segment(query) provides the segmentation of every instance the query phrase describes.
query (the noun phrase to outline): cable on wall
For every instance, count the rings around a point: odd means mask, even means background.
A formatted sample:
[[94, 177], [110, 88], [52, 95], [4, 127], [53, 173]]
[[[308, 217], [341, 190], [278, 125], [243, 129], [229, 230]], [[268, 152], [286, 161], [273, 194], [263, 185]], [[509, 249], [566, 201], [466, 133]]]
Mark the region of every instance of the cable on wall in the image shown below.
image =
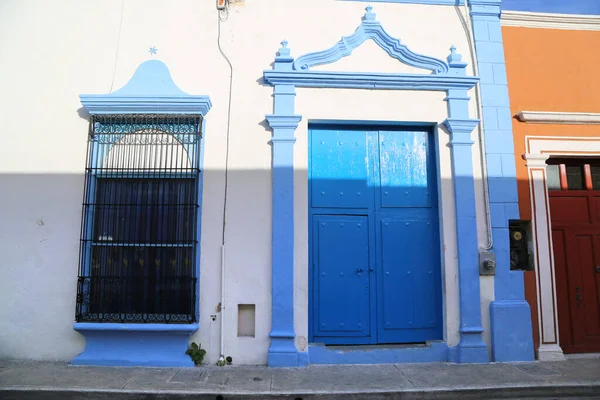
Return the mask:
[[[477, 118], [481, 121], [478, 125], [478, 141], [480, 157], [480, 162], [482, 170], [482, 180], [484, 192], [484, 204], [486, 223], [486, 228], [487, 244], [481, 248], [486, 251], [492, 249], [493, 245], [493, 239], [491, 223], [491, 217], [489, 189], [489, 183], [487, 166], [484, 131], [484, 126], [482, 104], [480, 82], [478, 81], [475, 87], [477, 111]], [[459, 17], [462, 26], [466, 34], [473, 66], [473, 72], [475, 76], [479, 76], [478, 66], [476, 53], [473, 38], [471, 37], [470, 22], [468, 4], [468, 0], [464, 0], [464, 16], [458, 4], [454, 7]]]
[[226, 141], [226, 147], [224, 179], [224, 194], [222, 218], [221, 268], [221, 275], [220, 310], [221, 314], [220, 323], [220, 352], [219, 363], [221, 364], [225, 361], [224, 326], [224, 322], [223, 311], [225, 308], [224, 302], [225, 298], [225, 244], [226, 222], [227, 201], [228, 189], [228, 167], [230, 143], [230, 134], [231, 112], [232, 96], [233, 68], [232, 64], [227, 56], [223, 51], [221, 45], [221, 23], [227, 20], [229, 13], [229, 5], [226, 0], [224, 10], [218, 10], [218, 29], [217, 44], [220, 53], [229, 66], [230, 71], [227, 116]]
[[120, 42], [122, 25], [124, 10], [124, 4], [125, 0], [122, 0], [121, 5], [120, 19], [118, 33], [116, 50], [113, 70], [113, 74], [111, 84], [109, 91], [109, 93], [112, 92], [116, 73], [117, 63], [120, 45]]
[[[226, 8], [222, 11], [218, 11], [218, 33], [217, 44], [220, 53], [229, 66], [230, 72], [229, 85], [228, 102], [227, 119], [226, 142], [225, 169], [225, 178], [224, 195], [222, 221], [222, 244], [224, 247], [225, 241], [226, 217], [228, 188], [228, 163], [229, 159], [230, 137], [231, 108], [232, 96], [233, 67], [229, 59], [222, 49], [220, 41], [221, 37], [221, 23], [227, 20], [229, 13], [229, 5], [226, 1]], [[222, 13], [226, 17], [221, 17]]]

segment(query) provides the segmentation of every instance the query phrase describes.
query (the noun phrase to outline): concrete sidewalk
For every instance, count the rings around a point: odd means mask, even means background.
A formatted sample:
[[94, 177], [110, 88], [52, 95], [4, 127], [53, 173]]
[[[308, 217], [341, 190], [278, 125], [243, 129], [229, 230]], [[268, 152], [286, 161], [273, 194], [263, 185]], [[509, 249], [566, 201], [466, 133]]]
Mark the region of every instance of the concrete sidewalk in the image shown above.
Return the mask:
[[160, 398], [214, 400], [269, 399], [307, 400], [312, 399], [450, 399], [561, 398], [600, 399], [600, 357], [580, 359], [571, 359], [559, 362], [470, 365], [446, 364], [409, 364], [312, 366], [300, 369], [273, 369], [257, 366], [200, 367], [187, 369], [167, 368], [134, 368], [70, 366], [66, 363], [4, 361], [0, 364], [0, 398], [4, 400], [13, 399], [146, 399]]

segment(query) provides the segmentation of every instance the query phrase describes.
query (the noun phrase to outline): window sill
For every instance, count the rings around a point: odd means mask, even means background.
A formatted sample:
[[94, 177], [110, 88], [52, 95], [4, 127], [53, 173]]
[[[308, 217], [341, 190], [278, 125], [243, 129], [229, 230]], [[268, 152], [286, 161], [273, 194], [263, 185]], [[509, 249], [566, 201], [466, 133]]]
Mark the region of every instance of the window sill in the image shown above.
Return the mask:
[[185, 324], [152, 324], [130, 323], [98, 323], [76, 322], [73, 328], [86, 338], [86, 346], [83, 352], [72, 360], [72, 365], [121, 366], [178, 367], [194, 367], [193, 361], [185, 353], [188, 347], [189, 338], [199, 327], [199, 323]]
[[82, 322], [77, 322], [73, 324], [76, 331], [110, 331], [133, 332], [172, 332], [187, 333], [191, 334], [198, 330], [199, 327], [199, 323], [185, 324], [175, 324], [171, 323], [167, 324], [153, 323], [104, 323]]

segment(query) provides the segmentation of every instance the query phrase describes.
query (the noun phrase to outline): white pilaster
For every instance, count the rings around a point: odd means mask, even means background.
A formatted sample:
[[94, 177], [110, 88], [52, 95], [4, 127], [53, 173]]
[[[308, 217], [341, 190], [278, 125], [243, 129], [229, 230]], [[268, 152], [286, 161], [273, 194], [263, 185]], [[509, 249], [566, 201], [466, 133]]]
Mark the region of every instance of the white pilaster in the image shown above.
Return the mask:
[[550, 157], [546, 154], [526, 154], [525, 156], [529, 179], [532, 211], [532, 224], [536, 269], [536, 284], [540, 346], [537, 350], [538, 359], [545, 361], [565, 359], [559, 344], [557, 308], [556, 297], [556, 290], [551, 233], [550, 211], [547, 206], [549, 202], [546, 181], [546, 160]]

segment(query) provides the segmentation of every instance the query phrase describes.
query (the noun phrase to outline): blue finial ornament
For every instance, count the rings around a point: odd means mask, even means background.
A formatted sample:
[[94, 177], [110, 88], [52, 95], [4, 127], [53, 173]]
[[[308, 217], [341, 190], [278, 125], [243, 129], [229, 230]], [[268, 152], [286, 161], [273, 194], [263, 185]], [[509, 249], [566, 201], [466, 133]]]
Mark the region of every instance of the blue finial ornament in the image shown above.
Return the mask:
[[153, 55], [157, 54], [158, 49], [154, 46], [153, 46], [149, 48], [149, 52], [152, 56]]
[[287, 40], [283, 40], [281, 43], [282, 47], [279, 49], [278, 54], [280, 56], [289, 56], [291, 51], [290, 48], [286, 47], [288, 46], [288, 44]]
[[448, 63], [452, 66], [453, 65], [460, 65], [467, 64], [462, 61], [462, 55], [456, 52], [456, 46], [452, 45], [450, 49], [451, 53], [450, 54], [447, 58]]
[[366, 12], [363, 18], [364, 21], [374, 21], [376, 17], [376, 13], [373, 13], [372, 11], [373, 7], [369, 5], [365, 8]]

